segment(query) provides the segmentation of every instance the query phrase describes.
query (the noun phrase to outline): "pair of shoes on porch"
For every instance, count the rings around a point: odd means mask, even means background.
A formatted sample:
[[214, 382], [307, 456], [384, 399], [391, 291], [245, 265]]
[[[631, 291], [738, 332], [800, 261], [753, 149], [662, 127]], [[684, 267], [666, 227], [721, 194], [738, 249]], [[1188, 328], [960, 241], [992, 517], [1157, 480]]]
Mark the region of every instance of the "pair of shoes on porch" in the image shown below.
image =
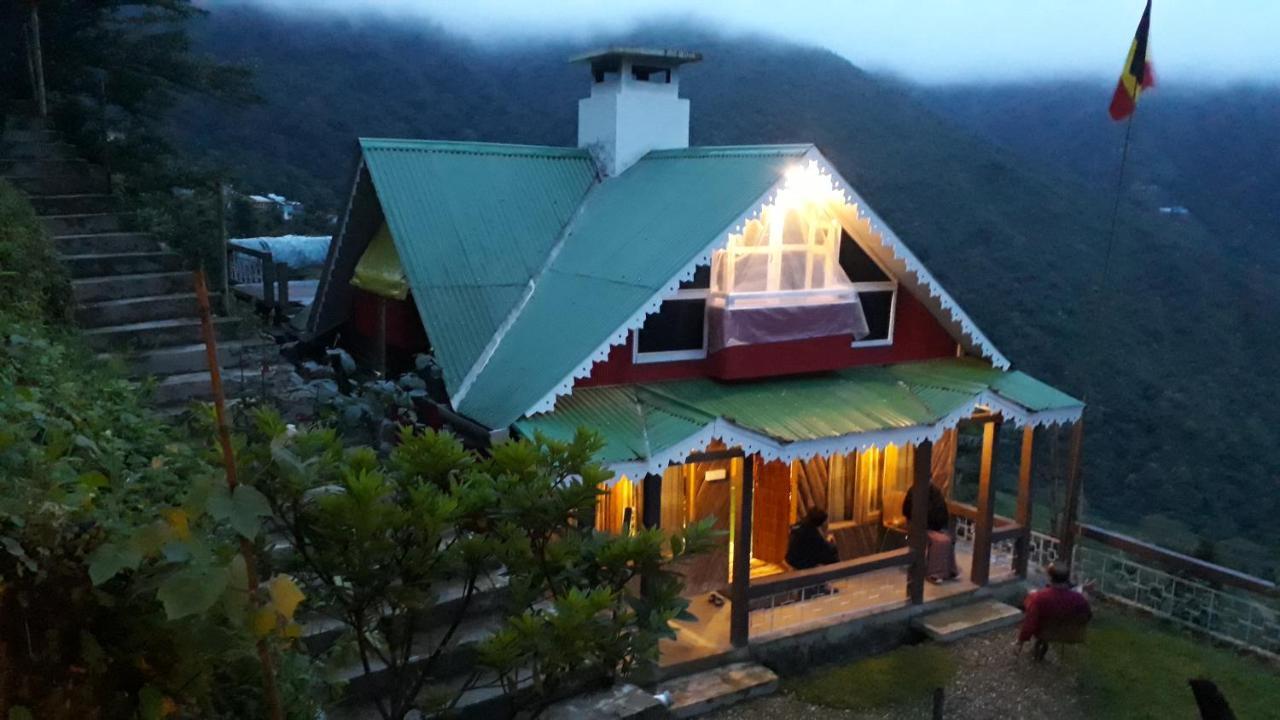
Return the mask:
[[724, 606], [726, 602], [725, 598], [716, 592], [711, 592], [707, 600], [714, 606], [718, 608]]

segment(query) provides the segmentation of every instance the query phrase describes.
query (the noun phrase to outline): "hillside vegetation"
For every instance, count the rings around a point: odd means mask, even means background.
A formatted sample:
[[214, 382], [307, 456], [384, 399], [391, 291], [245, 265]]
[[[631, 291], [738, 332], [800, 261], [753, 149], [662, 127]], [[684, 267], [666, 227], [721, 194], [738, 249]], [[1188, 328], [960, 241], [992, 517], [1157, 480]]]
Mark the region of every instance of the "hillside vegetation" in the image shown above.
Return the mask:
[[[1086, 395], [1091, 407], [1086, 452], [1087, 498], [1092, 516], [1145, 527], [1166, 538], [1185, 536], [1188, 525], [1216, 543], [1218, 559], [1268, 573], [1280, 543], [1274, 459], [1268, 455], [1280, 411], [1264, 391], [1280, 379], [1280, 328], [1273, 280], [1200, 222], [1181, 222], [1151, 213], [1125, 212], [1105, 292], [1095, 297], [1111, 203], [1107, 186], [1038, 165], [944, 120], [901, 88], [871, 76], [830, 52], [747, 37], [725, 38], [684, 28], [652, 28], [625, 41], [696, 48], [706, 56], [683, 77], [682, 93], [692, 101], [692, 140], [699, 144], [815, 142], [910, 245], [1018, 367], [1077, 395]], [[171, 129], [184, 147], [234, 166], [247, 190], [280, 192], [321, 207], [338, 208], [351, 172], [357, 135], [573, 144], [577, 99], [587, 92], [586, 72], [564, 61], [587, 42], [481, 47], [434, 29], [382, 21], [272, 15], [243, 8], [219, 8], [198, 32], [198, 46], [225, 61], [243, 62], [256, 70], [263, 105], [240, 109], [189, 103]], [[1113, 137], [1117, 128], [1106, 125], [1096, 131]]]

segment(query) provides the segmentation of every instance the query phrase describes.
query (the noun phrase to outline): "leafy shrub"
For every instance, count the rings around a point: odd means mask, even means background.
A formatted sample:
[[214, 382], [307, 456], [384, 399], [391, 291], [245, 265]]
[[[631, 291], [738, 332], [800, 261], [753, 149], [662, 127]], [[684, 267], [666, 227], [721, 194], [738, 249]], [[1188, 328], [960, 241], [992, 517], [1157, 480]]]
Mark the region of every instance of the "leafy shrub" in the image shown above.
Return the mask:
[[0, 311], [22, 317], [62, 321], [68, 317], [70, 306], [70, 288], [67, 277], [57, 259], [53, 248], [32, 208], [23, 195], [7, 182], [0, 180]]
[[[252, 627], [260, 603], [251, 604], [243, 579], [244, 558], [237, 555], [236, 533], [256, 532], [254, 505], [231, 497], [201, 443], [192, 442], [145, 407], [145, 394], [94, 359], [69, 331], [0, 315], [0, 688], [0, 718], [20, 707], [41, 718], [263, 717]], [[303, 696], [291, 703], [297, 718], [314, 717], [314, 706]]]

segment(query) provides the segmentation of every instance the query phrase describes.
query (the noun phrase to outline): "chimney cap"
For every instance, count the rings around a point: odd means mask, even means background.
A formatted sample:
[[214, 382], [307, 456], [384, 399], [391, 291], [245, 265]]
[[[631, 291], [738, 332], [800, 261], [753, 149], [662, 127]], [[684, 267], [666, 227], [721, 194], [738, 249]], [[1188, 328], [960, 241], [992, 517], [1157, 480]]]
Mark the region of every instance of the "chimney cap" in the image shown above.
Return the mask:
[[701, 53], [683, 50], [612, 46], [580, 54], [570, 58], [569, 63], [593, 63], [603, 60], [624, 60], [639, 61], [646, 65], [667, 68], [673, 68], [686, 63], [699, 62], [702, 58]]

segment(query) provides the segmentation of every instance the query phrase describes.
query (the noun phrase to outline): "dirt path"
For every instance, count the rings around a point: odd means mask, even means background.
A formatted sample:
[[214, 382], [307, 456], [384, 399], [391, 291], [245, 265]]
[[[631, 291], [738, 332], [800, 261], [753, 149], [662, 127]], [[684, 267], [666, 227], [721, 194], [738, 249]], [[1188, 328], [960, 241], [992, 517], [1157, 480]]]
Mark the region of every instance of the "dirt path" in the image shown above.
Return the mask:
[[[1079, 703], [1075, 673], [1052, 655], [1043, 663], [1031, 663], [1028, 645], [1020, 657], [1013, 654], [1016, 629], [1008, 629], [966, 639], [951, 646], [957, 657], [959, 670], [946, 688], [945, 720], [1084, 720], [1087, 716]], [[803, 703], [786, 692], [785, 687], [776, 695], [736, 706], [711, 716], [716, 720], [776, 720], [809, 718], [827, 720], [906, 720], [931, 717], [929, 700], [862, 713]]]

